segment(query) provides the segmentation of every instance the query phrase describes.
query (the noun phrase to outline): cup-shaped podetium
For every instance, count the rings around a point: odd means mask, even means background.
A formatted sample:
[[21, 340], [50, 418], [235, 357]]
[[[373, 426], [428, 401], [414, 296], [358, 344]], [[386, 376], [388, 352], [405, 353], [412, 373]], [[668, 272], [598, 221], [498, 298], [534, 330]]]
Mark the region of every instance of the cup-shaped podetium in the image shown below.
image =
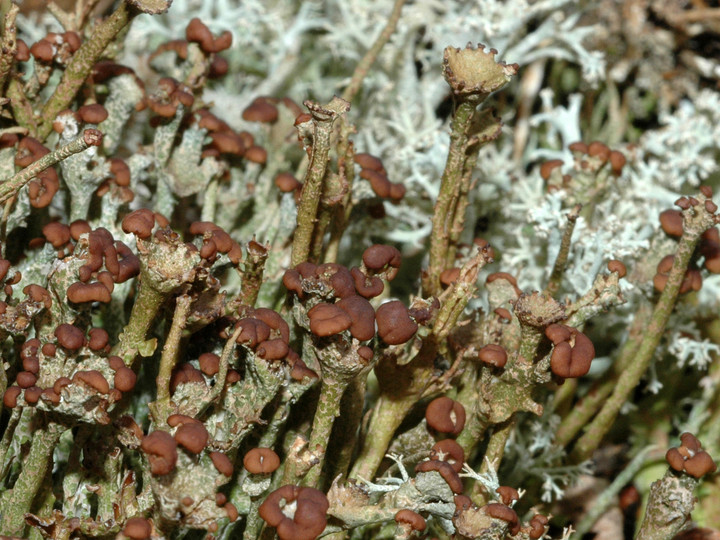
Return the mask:
[[445, 79], [451, 87], [455, 96], [459, 98], [474, 99], [481, 102], [491, 94], [506, 85], [517, 72], [520, 67], [516, 64], [510, 64], [495, 61], [497, 52], [494, 48], [486, 52], [484, 45], [480, 44], [475, 48], [469, 42], [465, 49], [448, 47], [444, 50], [443, 71]]

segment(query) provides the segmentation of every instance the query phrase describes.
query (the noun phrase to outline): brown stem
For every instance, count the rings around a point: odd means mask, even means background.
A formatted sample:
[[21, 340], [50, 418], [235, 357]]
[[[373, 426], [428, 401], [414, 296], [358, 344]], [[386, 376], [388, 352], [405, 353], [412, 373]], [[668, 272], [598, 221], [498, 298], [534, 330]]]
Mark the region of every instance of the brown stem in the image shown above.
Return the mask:
[[350, 103], [353, 100], [359, 90], [366, 75], [382, 49], [393, 33], [399, 20], [403, 6], [407, 0], [395, 0], [394, 6], [386, 25], [376, 40], [356, 67], [350, 83], [343, 93], [342, 98]]
[[560, 288], [570, 249], [572, 236], [576, 222], [583, 205], [577, 204], [566, 216], [568, 221], [565, 229], [558, 254], [547, 286], [544, 292], [551, 296], [555, 296]]

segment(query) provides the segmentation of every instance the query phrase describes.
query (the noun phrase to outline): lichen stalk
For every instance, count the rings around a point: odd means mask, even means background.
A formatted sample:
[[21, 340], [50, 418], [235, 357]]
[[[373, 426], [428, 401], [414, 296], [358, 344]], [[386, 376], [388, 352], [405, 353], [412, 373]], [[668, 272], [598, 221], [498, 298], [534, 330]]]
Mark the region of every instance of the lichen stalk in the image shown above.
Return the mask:
[[308, 471], [303, 480], [303, 486], [318, 487], [322, 473], [328, 442], [332, 431], [332, 427], [339, 414], [341, 400], [349, 381], [330, 376], [324, 374], [317, 408], [314, 417], [308, 445], [309, 451], [315, 455], [317, 460]]
[[329, 238], [324, 250], [323, 263], [332, 263], [337, 262], [338, 254], [343, 234], [347, 227], [350, 214], [353, 208], [352, 201], [352, 188], [354, 180], [353, 158], [354, 154], [354, 145], [348, 138], [354, 126], [350, 126], [344, 119], [339, 131], [338, 143], [339, 167], [342, 171], [346, 188], [346, 192], [342, 198], [341, 202], [335, 206], [329, 226]]
[[668, 471], [662, 479], [658, 480], [652, 484], [643, 520], [634, 540], [663, 540], [674, 537], [691, 519], [691, 514], [695, 501], [694, 492], [698, 484], [698, 480], [686, 474], [677, 475], [672, 471]]
[[[371, 419], [366, 431], [366, 438], [363, 447], [350, 472], [349, 478], [364, 479], [369, 479], [373, 478], [385, 455], [395, 432], [416, 401], [416, 396], [408, 395], [403, 398], [395, 399], [386, 395], [380, 395], [372, 414]], [[372, 434], [369, 438], [367, 434]]]
[[[157, 391], [157, 398], [154, 406], [158, 413], [167, 412], [160, 409], [169, 406], [170, 396], [170, 381], [173, 370], [177, 362], [180, 351], [179, 348], [183, 332], [186, 325], [192, 299], [189, 295], [179, 295], [176, 300], [176, 304], [171, 326], [165, 343], [163, 347], [158, 374], [156, 379]], [[155, 419], [157, 423], [163, 422], [163, 413]]]
[[11, 414], [0, 442], [0, 478], [4, 478], [6, 474], [6, 465], [5, 461], [9, 447], [12, 441], [15, 429], [19, 422], [22, 410], [19, 408], [14, 408]]
[[244, 267], [241, 273], [242, 279], [242, 288], [239, 297], [241, 303], [248, 306], [255, 306], [261, 286], [262, 287], [265, 264], [268, 257], [267, 249], [261, 248], [248, 248], [248, 254], [244, 264]]
[[662, 458], [662, 453], [658, 451], [658, 446], [651, 445], [640, 450], [627, 465], [615, 478], [612, 482], [602, 493], [594, 503], [589, 511], [576, 527], [576, 534], [581, 537], [590, 530], [597, 521], [610, 507], [614, 505], [617, 497], [623, 488], [630, 484], [637, 473], [652, 459]]
[[32, 136], [36, 136], [37, 128], [37, 121], [33, 113], [33, 108], [31, 103], [24, 91], [23, 86], [19, 79], [14, 78], [9, 81], [6, 91], [6, 97], [10, 100], [10, 104], [14, 117], [19, 125], [27, 130], [28, 134]]
[[14, 57], [17, 50], [16, 31], [15, 20], [19, 11], [19, 6], [13, 3], [3, 15], [4, 19], [1, 45], [2, 51], [0, 55], [0, 88], [4, 88], [7, 77], [11, 70], [14, 62]]
[[653, 311], [649, 303], [643, 303], [635, 314], [627, 339], [623, 345], [613, 365], [611, 378], [597, 382], [591, 387], [590, 391], [575, 404], [572, 409], [563, 419], [556, 432], [555, 443], [561, 446], [567, 446], [572, 440], [588, 423], [600, 408], [615, 387], [617, 379], [628, 364], [630, 359], [634, 358], [643, 336], [643, 332], [650, 320]]
[[44, 480], [46, 473], [51, 465], [52, 454], [59, 439], [66, 427], [50, 420], [45, 426], [40, 427], [33, 432], [33, 437], [29, 452], [23, 462], [22, 470], [12, 489], [7, 491], [2, 498], [2, 522], [0, 522], [0, 530], [4, 536], [21, 536], [25, 526], [24, 514], [31, 511], [33, 501]]
[[90, 147], [99, 145], [102, 139], [102, 134], [98, 131], [94, 129], [87, 129], [75, 139], [67, 144], [47, 154], [16, 174], [13, 178], [0, 184], [0, 204], [4, 203], [12, 197], [33, 178], [46, 169], [54, 165], [70, 156], [83, 151]]
[[126, 365], [131, 365], [139, 352], [147, 334], [155, 322], [159, 310], [167, 298], [167, 294], [153, 287], [149, 280], [143, 279], [141, 274], [137, 296], [128, 323], [120, 334], [118, 342], [113, 349], [113, 354], [121, 357]]
[[97, 25], [90, 39], [86, 40], [76, 52], [64, 72], [62, 79], [55, 90], [42, 109], [42, 122], [38, 129], [38, 138], [44, 140], [52, 130], [52, 125], [58, 113], [68, 107], [89, 75], [93, 67], [107, 47], [131, 20], [137, 12], [133, 11], [123, 0], [110, 17], [103, 22]]
[[373, 44], [367, 51], [354, 70], [350, 83], [343, 92], [342, 98], [348, 102], [352, 101], [360, 89], [363, 81], [384, 46], [388, 41], [394, 32], [399, 21], [403, 6], [407, 0], [395, 0], [391, 13], [385, 26], [378, 37]]
[[561, 285], [570, 250], [572, 237], [576, 222], [583, 205], [578, 204], [566, 215], [567, 223], [561, 242], [560, 249], [558, 253], [547, 285], [544, 292], [551, 296], [555, 296], [559, 290]]
[[468, 139], [468, 134], [478, 102], [477, 99], [461, 100], [457, 105], [453, 117], [449, 151], [440, 186], [440, 191], [434, 209], [432, 221], [433, 225], [430, 239], [429, 264], [426, 277], [423, 281], [424, 296], [440, 295], [440, 285], [439, 276], [446, 268], [447, 252], [457, 203], [462, 182]]
[[[495, 471], [499, 469], [501, 464], [507, 442], [516, 425], [517, 417], [514, 413], [509, 419], [495, 426], [489, 440], [480, 469], [480, 473], [486, 473], [491, 466]], [[473, 487], [472, 498], [476, 504], [481, 505], [485, 504], [490, 501], [485, 495], [485, 489], [480, 482], [476, 482]]]
[[323, 180], [326, 174], [329, 159], [330, 143], [333, 122], [339, 114], [346, 112], [349, 108], [349, 103], [336, 97], [323, 108], [308, 101], [304, 102], [313, 115], [313, 132], [309, 163], [303, 184], [301, 199], [298, 207], [297, 218], [297, 227], [293, 239], [291, 261], [293, 267], [308, 259], [318, 216], [317, 213], [323, 191]]
[[610, 396], [574, 447], [572, 457], [579, 462], [590, 457], [612, 425], [620, 410], [647, 370], [663, 334], [676, 302], [688, 265], [703, 232], [715, 223], [714, 216], [697, 207], [692, 207], [684, 213], [684, 232], [678, 244], [666, 285], [657, 302], [634, 359], [623, 372]]
[[452, 209], [448, 239], [449, 240], [446, 254], [445, 267], [450, 268], [455, 264], [457, 251], [457, 247], [464, 229], [466, 212], [470, 202], [469, 195], [472, 185], [472, 177], [478, 158], [477, 145], [472, 144], [468, 144], [467, 157], [463, 166], [463, 171], [457, 196], [451, 205]]
[[338, 475], [346, 476], [353, 456], [358, 437], [358, 433], [362, 418], [364, 400], [367, 383], [366, 377], [357, 377], [350, 382], [342, 397], [340, 405], [340, 414], [333, 427], [334, 439], [340, 443], [333, 446], [334, 458], [330, 464], [333, 469], [329, 477], [334, 478]]

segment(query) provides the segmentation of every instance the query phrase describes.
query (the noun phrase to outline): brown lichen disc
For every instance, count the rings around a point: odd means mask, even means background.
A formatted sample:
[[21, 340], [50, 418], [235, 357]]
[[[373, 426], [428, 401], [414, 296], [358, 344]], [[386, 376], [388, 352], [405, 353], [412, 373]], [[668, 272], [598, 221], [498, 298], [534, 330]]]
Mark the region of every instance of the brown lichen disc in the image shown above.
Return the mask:
[[17, 400], [22, 390], [19, 386], [9, 386], [3, 396], [3, 404], [9, 408], [13, 408], [17, 406]]
[[483, 507], [484, 512], [488, 515], [507, 522], [512, 534], [512, 530], [519, 524], [519, 520], [515, 511], [511, 508], [503, 504], [497, 503], [490, 503]]
[[110, 387], [108, 382], [102, 374], [102, 373], [96, 370], [81, 370], [83, 371], [78, 371], [74, 374], [72, 379], [74, 383], [81, 382], [102, 394], [109, 394], [110, 390]]
[[[258, 512], [261, 518], [269, 525], [276, 528], [277, 535], [282, 540], [315, 539], [325, 528], [327, 523], [326, 513], [329, 507], [329, 503], [325, 494], [314, 488], [285, 485], [270, 494], [260, 506]], [[282, 502], [286, 505], [295, 502], [295, 511], [292, 519], [286, 515], [281, 507]]]
[[144, 518], [140, 517], [135, 517], [128, 519], [122, 531], [124, 535], [133, 540], [145, 540], [151, 537], [152, 531], [152, 527], [151, 522]]
[[131, 233], [142, 239], [146, 239], [150, 237], [155, 224], [155, 218], [153, 212], [148, 209], [139, 209], [132, 212], [125, 217], [122, 222], [122, 227], [123, 231], [130, 234]]
[[353, 279], [356, 292], [365, 298], [371, 298], [381, 295], [384, 289], [384, 285], [381, 279], [375, 276], [366, 276], [358, 267], [353, 267], [350, 272]]
[[133, 370], [123, 365], [117, 369], [114, 378], [114, 387], [122, 392], [129, 392], [134, 388], [137, 381], [137, 376]]
[[455, 470], [449, 463], [443, 461], [429, 460], [420, 463], [415, 467], [416, 472], [429, 472], [434, 471], [439, 473], [447, 483], [453, 493], [460, 494], [463, 492], [463, 486], [462, 481]]
[[194, 454], [199, 454], [205, 447], [208, 441], [209, 435], [204, 425], [199, 422], [183, 423], [178, 427], [174, 435], [176, 442]]
[[712, 458], [707, 452], [701, 450], [685, 462], [685, 472], [695, 478], [700, 478], [705, 475], [716, 471], [717, 467]]
[[85, 342], [85, 337], [83, 331], [71, 324], [63, 323], [56, 328], [54, 334], [58, 341], [58, 344], [64, 348], [71, 351], [77, 350], [83, 346]]
[[425, 530], [426, 526], [426, 521], [420, 514], [408, 509], [402, 509], [395, 514], [394, 518], [397, 524], [405, 524], [409, 526], [411, 530], [421, 532]]
[[520, 496], [518, 490], [509, 486], [501, 486], [496, 489], [496, 493], [498, 493], [504, 505], [510, 505], [514, 501], [519, 500]]
[[232, 463], [230, 459], [224, 453], [218, 452], [210, 452], [210, 458], [216, 470], [225, 476], [232, 477], [234, 468]]
[[243, 464], [246, 470], [252, 474], [268, 474], [274, 472], [280, 465], [280, 460], [277, 454], [270, 448], [253, 448], [243, 457]]
[[504, 367], [507, 361], [507, 354], [502, 346], [495, 344], [487, 344], [478, 351], [478, 358], [483, 362], [496, 367], [500, 368]]
[[243, 119], [250, 122], [273, 123], [277, 121], [279, 114], [278, 109], [264, 97], [258, 97], [243, 111], [242, 116]]
[[362, 341], [369, 340], [373, 338], [375, 334], [375, 312], [371, 304], [363, 297], [356, 295], [352, 295], [339, 300], [335, 305], [341, 308], [350, 316], [352, 323], [349, 328], [351, 335], [356, 339]]
[[439, 432], [455, 436], [459, 434], [464, 427], [466, 417], [464, 408], [462, 404], [446, 396], [442, 396], [435, 399], [427, 406], [425, 415], [428, 426]]
[[464, 462], [464, 450], [457, 442], [452, 439], [446, 439], [436, 443], [432, 448], [430, 454], [430, 460], [444, 461], [450, 464], [457, 473], [461, 472]]
[[209, 376], [213, 376], [219, 372], [220, 357], [218, 355], [210, 352], [206, 352], [201, 354], [198, 360], [200, 369], [205, 375]]
[[109, 339], [109, 334], [105, 329], [101, 328], [93, 328], [88, 331], [89, 336], [89, 340], [88, 345], [90, 349], [94, 351], [98, 351], [104, 349], [108, 345]]
[[279, 360], [283, 359], [287, 356], [289, 349], [287, 343], [281, 338], [277, 338], [273, 339], [267, 340], [259, 344], [256, 350], [257, 356], [266, 360]]
[[313, 334], [320, 337], [326, 337], [335, 335], [345, 330], [349, 329], [352, 324], [352, 319], [343, 309], [334, 304], [323, 303], [319, 303], [308, 311], [308, 316], [310, 324], [310, 329]]
[[625, 266], [621, 261], [613, 259], [608, 262], [607, 267], [610, 272], [617, 273], [619, 278], [625, 277], [627, 273], [627, 270]]
[[397, 269], [400, 267], [402, 259], [400, 252], [394, 246], [376, 244], [366, 249], [363, 253], [362, 259], [366, 268], [376, 271], [376, 272], [388, 268], [387, 279], [392, 280], [397, 273]]
[[664, 232], [669, 235], [675, 237], [681, 237], [683, 233], [683, 221], [682, 212], [674, 209], [669, 209], [660, 213], [659, 217], [661, 226]]
[[382, 162], [379, 158], [368, 153], [358, 153], [353, 156], [353, 160], [363, 169], [369, 169], [382, 173], [386, 172]]
[[162, 431], [155, 431], [143, 438], [141, 445], [141, 449], [147, 456], [151, 469], [152, 475], [164, 475], [168, 474], [174, 469], [177, 462], [177, 444], [175, 440], [169, 433]]
[[416, 322], [410, 317], [407, 307], [401, 301], [391, 301], [381, 305], [376, 312], [376, 318], [378, 330], [378, 334], [384, 342], [390, 345], [396, 345], [404, 343], [411, 339], [419, 327]]

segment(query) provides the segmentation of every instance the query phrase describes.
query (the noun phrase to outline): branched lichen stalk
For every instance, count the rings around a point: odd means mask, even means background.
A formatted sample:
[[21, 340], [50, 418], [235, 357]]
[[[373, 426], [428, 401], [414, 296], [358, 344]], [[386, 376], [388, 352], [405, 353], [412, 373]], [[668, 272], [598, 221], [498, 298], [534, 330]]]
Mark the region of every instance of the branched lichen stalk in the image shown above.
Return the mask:
[[52, 125], [58, 113], [68, 107], [87, 78], [90, 74], [93, 67], [99, 59], [105, 49], [129, 22], [135, 14], [123, 0], [110, 17], [96, 26], [92, 36], [83, 43], [73, 56], [64, 72], [61, 80], [53, 94], [48, 100], [42, 110], [42, 122], [38, 130], [38, 138], [43, 141], [52, 130]]
[[477, 98], [459, 101], [453, 118], [449, 152], [441, 182], [440, 191], [433, 212], [429, 257], [429, 265], [423, 289], [425, 296], [439, 295], [440, 291], [439, 275], [446, 269], [446, 253], [448, 249], [453, 220], [463, 177], [468, 139], [468, 134], [478, 102]]
[[12, 197], [26, 184], [44, 170], [54, 165], [70, 156], [86, 150], [89, 146], [98, 146], [102, 140], [102, 134], [98, 130], [92, 129], [87, 129], [77, 138], [65, 145], [51, 152], [34, 162], [18, 173], [11, 179], [4, 183], [0, 184], [0, 204], [5, 202]]
[[386, 453], [394, 433], [412, 407], [419, 399], [427, 397], [442, 388], [442, 379], [435, 370], [435, 361], [440, 345], [455, 327], [474, 291], [478, 273], [491, 260], [487, 249], [483, 249], [463, 265], [458, 278], [440, 297], [441, 306], [434, 320], [431, 333], [423, 339], [420, 349], [408, 364], [398, 365], [394, 357], [382, 358], [375, 369], [381, 389], [367, 432], [371, 435], [366, 438], [362, 449], [353, 467], [350, 478], [372, 478]]
[[293, 240], [291, 260], [291, 265], [294, 266], [307, 260], [310, 254], [312, 240], [316, 226], [318, 209], [323, 190], [323, 180], [326, 174], [329, 158], [331, 129], [335, 118], [349, 109], [349, 103], [335, 96], [328, 105], [321, 107], [309, 101], [304, 102], [313, 115], [313, 136], [309, 163], [303, 185], [301, 199], [298, 207], [297, 218], [297, 226]]

